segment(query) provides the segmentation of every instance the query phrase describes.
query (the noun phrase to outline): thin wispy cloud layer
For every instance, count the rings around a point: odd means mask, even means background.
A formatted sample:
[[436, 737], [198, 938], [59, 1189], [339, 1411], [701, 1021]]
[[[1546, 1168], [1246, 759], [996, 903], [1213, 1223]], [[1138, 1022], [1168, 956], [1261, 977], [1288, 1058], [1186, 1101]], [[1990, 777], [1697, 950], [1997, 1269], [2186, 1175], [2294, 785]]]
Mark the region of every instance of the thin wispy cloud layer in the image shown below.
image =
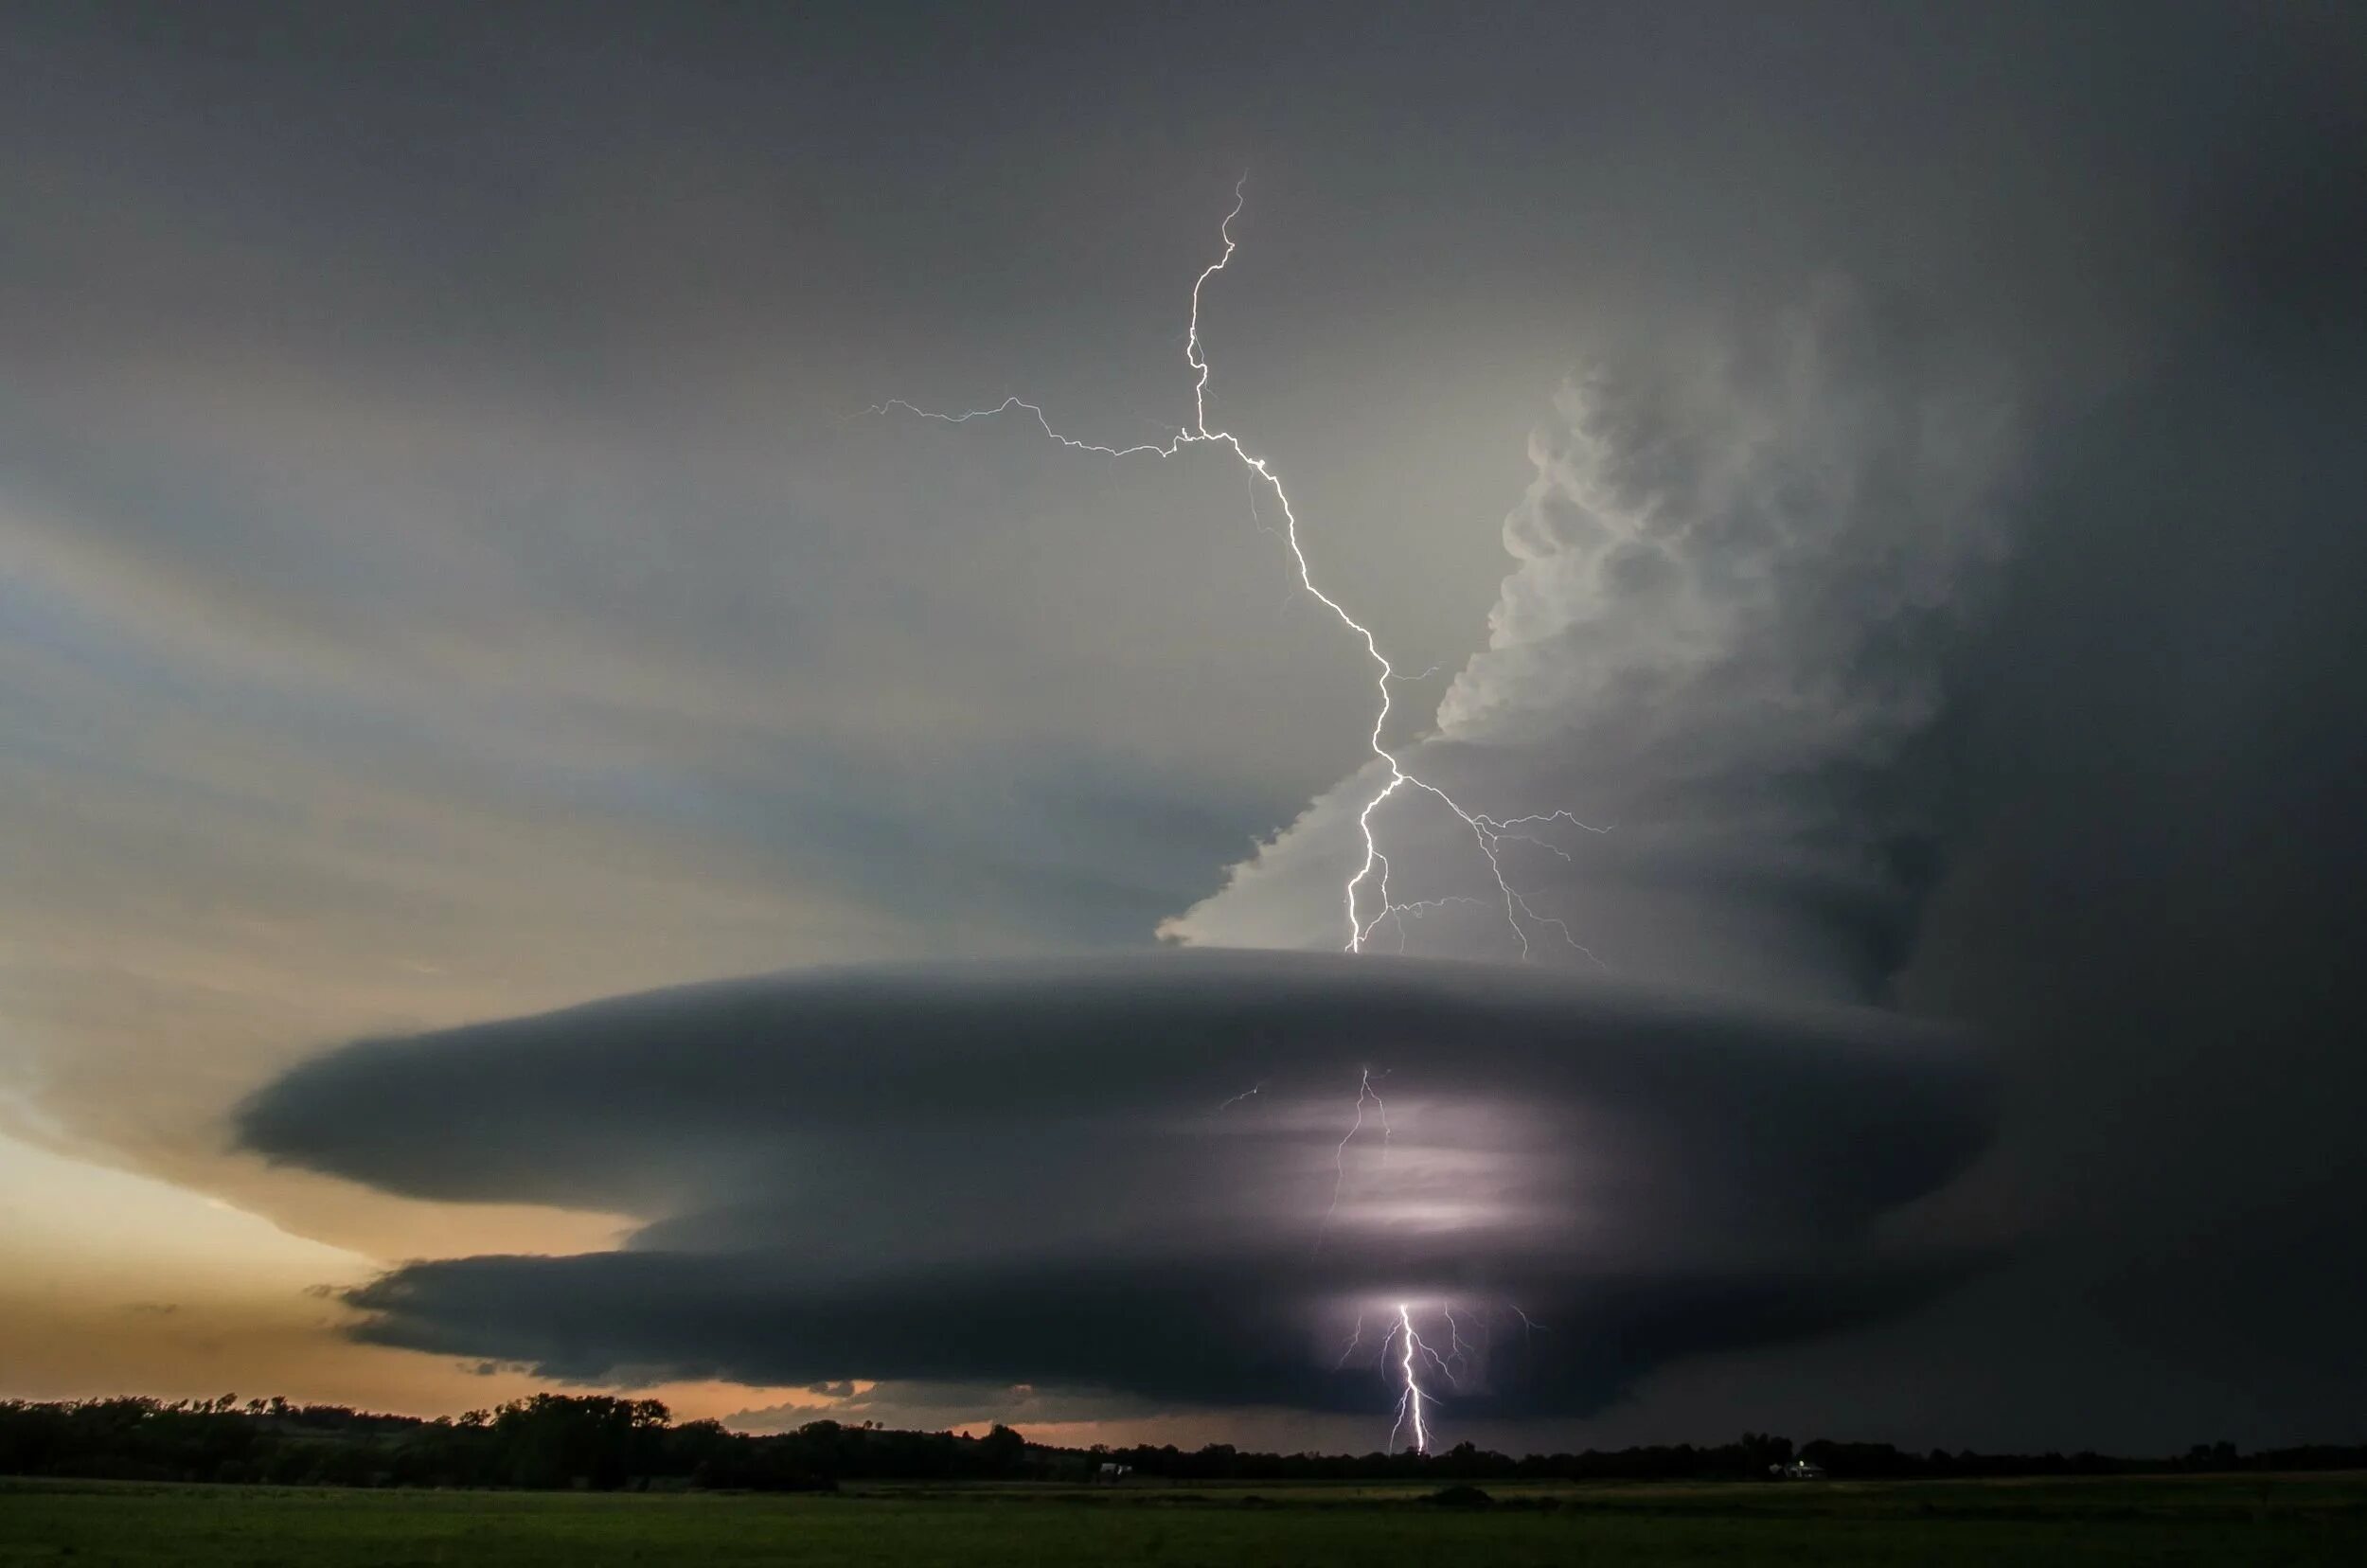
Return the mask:
[[1770, 1011], [1485, 966], [1338, 956], [1210, 953], [1052, 964], [822, 971], [667, 991], [413, 1039], [362, 1042], [295, 1069], [244, 1109], [240, 1133], [258, 1151], [416, 1197], [543, 1203], [636, 1214], [648, 1222], [620, 1252], [559, 1258], [495, 1256], [412, 1264], [352, 1294], [375, 1341], [533, 1363], [558, 1377], [724, 1377], [774, 1385], [856, 1378], [1014, 1384], [1130, 1395], [1184, 1408], [1254, 1404], [1328, 1411], [1372, 1409], [1381, 1314], [1398, 1300], [1457, 1314], [1489, 1351], [1458, 1370], [1453, 1398], [1475, 1412], [1578, 1414], [1600, 1407], [1658, 1363], [1688, 1354], [1797, 1337], [1895, 1310], [1965, 1272], [1966, 1254], [1872, 1238], [1876, 1220], [1953, 1177], [1987, 1141], [1993, 1104], [1976, 1056], [1951, 1032], [1860, 1010]]

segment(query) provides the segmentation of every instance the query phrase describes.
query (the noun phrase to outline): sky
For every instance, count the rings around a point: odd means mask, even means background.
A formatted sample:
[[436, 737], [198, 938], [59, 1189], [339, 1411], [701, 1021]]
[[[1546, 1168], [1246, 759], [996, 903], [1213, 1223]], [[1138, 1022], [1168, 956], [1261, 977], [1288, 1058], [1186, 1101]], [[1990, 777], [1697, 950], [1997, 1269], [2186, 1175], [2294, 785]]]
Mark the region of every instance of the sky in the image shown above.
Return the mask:
[[756, 1430], [826, 1415], [934, 1426], [1009, 1419], [1041, 1436], [1369, 1449], [1390, 1437], [1394, 1311], [1448, 1345], [1427, 1383], [1436, 1434], [1522, 1448], [1721, 1439], [1746, 1428], [1930, 1445], [2139, 1450], [2367, 1438], [2361, 1033], [2363, 422], [2367, 410], [2367, 30], [2341, 6], [1997, 6], [1956, 15], [1806, 2], [1771, 7], [981, 7], [18, 5], [0, 25], [0, 1392], [283, 1395], [434, 1414], [551, 1385], [638, 1389]]

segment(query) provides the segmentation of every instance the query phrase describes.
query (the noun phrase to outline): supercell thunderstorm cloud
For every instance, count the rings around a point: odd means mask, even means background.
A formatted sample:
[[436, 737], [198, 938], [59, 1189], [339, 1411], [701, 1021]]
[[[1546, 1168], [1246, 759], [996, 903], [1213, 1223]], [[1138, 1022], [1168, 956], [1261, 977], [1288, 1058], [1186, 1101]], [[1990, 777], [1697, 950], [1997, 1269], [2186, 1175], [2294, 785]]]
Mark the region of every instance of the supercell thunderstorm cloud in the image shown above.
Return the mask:
[[[1115, 448], [1063, 434], [1029, 401], [943, 415], [899, 401], [879, 408], [958, 425], [998, 415], [1031, 419], [1060, 446], [1114, 458], [1222, 448], [1272, 494], [1296, 583], [1359, 642], [1378, 673], [1371, 760], [1164, 932], [1171, 940], [1241, 950], [1039, 967], [830, 971], [669, 991], [418, 1039], [364, 1042], [293, 1073], [248, 1104], [243, 1138], [260, 1152], [422, 1198], [546, 1203], [632, 1216], [642, 1224], [616, 1253], [416, 1263], [352, 1294], [376, 1342], [527, 1364], [557, 1377], [1016, 1385], [1172, 1408], [1368, 1409], [1393, 1390], [1392, 1445], [1425, 1448], [1445, 1419], [1593, 1413], [1664, 1361], [1816, 1334], [1915, 1304], [1976, 1266], [1975, 1253], [1874, 1229], [1883, 1216], [1947, 1185], [1986, 1142], [1992, 1096], [1965, 1040], [1868, 1009], [1906, 943], [1930, 853], [1909, 755], [1937, 708], [1930, 657], [2001, 542], [1993, 512], [2010, 423], [1996, 387], [1879, 336], [1842, 289], [1677, 377], [1603, 373], [1570, 386], [1531, 448], [1538, 477], [1504, 530], [1519, 566], [1428, 738], [1392, 748], [1394, 669], [1372, 632], [1319, 587], [1274, 467], [1208, 421], [1203, 294], [1236, 250], [1228, 217], [1221, 254], [1194, 281], [1185, 344], [1194, 421], [1166, 443]], [[1568, 810], [1573, 787], [1616, 831]]]
[[[1900, 1309], [1959, 1276], [1973, 1259], [1873, 1233], [1879, 1217], [1947, 1182], [1984, 1146], [1992, 1110], [1983, 1072], [1960, 1037], [1860, 1009], [1745, 1009], [1539, 970], [1385, 956], [1207, 952], [1091, 960], [822, 971], [669, 990], [429, 1036], [359, 1043], [295, 1070], [248, 1104], [242, 1134], [265, 1152], [420, 1198], [541, 1201], [629, 1214], [643, 1223], [620, 1251], [567, 1257], [488, 1256], [413, 1264], [359, 1292], [378, 1341], [527, 1363], [555, 1377], [713, 1376], [777, 1385], [855, 1379], [1030, 1385], [1193, 1405], [1385, 1410], [1409, 1345], [1402, 1309], [1431, 1352], [1425, 1419], [1593, 1411], [1663, 1360], [1806, 1335]], [[1385, 1061], [1387, 1136], [1364, 1075]]]
[[687, 1418], [1018, 1427], [1036, 1439], [1552, 1452], [1775, 1433], [1983, 1452], [2170, 1453], [2366, 1438], [2366, 802], [2367, 27], [2355, 5], [1364, 6], [1278, 0], [1252, 23], [1163, 6], [145, 5], [0, 13], [0, 1397], [261, 1393], [427, 1414], [498, 1404], [546, 1381], [647, 1391]]

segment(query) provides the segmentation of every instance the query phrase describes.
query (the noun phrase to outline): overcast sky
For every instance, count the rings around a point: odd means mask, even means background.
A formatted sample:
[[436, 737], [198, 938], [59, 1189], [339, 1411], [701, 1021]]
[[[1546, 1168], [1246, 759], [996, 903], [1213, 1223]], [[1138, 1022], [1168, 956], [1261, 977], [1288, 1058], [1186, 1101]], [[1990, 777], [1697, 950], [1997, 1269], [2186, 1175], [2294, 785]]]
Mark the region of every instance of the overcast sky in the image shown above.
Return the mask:
[[[1366, 1292], [1547, 1292], [1575, 1341], [1461, 1380], [1444, 1427], [1509, 1443], [1723, 1437], [1747, 1426], [1932, 1444], [2131, 1447], [2363, 1438], [2359, 986], [2367, 373], [2367, 30], [2341, 6], [1771, 7], [745, 8], [18, 5], [0, 23], [0, 1351], [9, 1394], [263, 1392], [456, 1410], [555, 1378], [649, 1381], [697, 1414], [842, 1407], [882, 1417], [1367, 1446], [1385, 1436], [1389, 1389], [1308, 1350]], [[1373, 794], [1374, 663], [1297, 576], [1275, 494], [1218, 445], [1120, 460], [1062, 449], [1023, 414], [946, 426], [881, 404], [961, 412], [1022, 395], [1089, 444], [1163, 442], [1194, 422], [1186, 311], [1244, 174], [1231, 261], [1201, 291], [1208, 415], [1284, 482], [1310, 574], [1392, 661], [1392, 755], [1490, 819], [1571, 814], [1499, 841], [1408, 787], [1372, 815], [1397, 901], [1367, 946], [1502, 970], [1194, 957], [1176, 947], [1338, 948]], [[1372, 1070], [1412, 1148], [1315, 1266], [1300, 1211]], [[1190, 1303], [1225, 1281], [1273, 1308], [1161, 1330], [1173, 1360], [1058, 1334], [1059, 1300]], [[960, 1356], [908, 1296], [935, 1283], [1054, 1332], [1022, 1358]], [[483, 1306], [637, 1290], [667, 1305], [590, 1350]], [[932, 1144], [869, 1100], [877, 1059], [918, 1080], [1006, 1065]], [[917, 1190], [994, 1159], [1043, 1221], [934, 1229]], [[838, 1149], [863, 1180], [821, 1186], [795, 1158], [690, 1161], [716, 1142]], [[674, 988], [822, 965], [888, 965], [845, 996], [791, 974], [747, 993]], [[1215, 1105], [1272, 1077], [1246, 1169]], [[1718, 1156], [1774, 1106], [1791, 1134], [1763, 1167]], [[1615, 1046], [1659, 1027], [1672, 1042], [1646, 1083]], [[1414, 1244], [1457, 1205], [1522, 1218]], [[516, 1155], [455, 1176], [462, 1127]], [[1061, 998], [1111, 994], [1082, 1037]]]

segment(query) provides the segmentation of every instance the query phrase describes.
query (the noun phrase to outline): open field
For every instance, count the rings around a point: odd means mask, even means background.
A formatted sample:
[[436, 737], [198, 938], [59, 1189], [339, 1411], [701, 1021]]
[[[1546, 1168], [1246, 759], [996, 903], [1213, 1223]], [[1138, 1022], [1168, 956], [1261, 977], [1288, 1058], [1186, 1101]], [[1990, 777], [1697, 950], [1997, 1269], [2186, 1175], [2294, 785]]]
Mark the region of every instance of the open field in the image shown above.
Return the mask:
[[1878, 1564], [2355, 1564], [2367, 1560], [2367, 1474], [2061, 1481], [1616, 1487], [1499, 1486], [1490, 1507], [1452, 1510], [1419, 1502], [1420, 1491], [1372, 1487], [874, 1488], [833, 1496], [615, 1495], [311, 1489], [0, 1480], [0, 1563], [400, 1565], [452, 1563], [593, 1564], [694, 1560], [705, 1568], [746, 1563], [897, 1564], [1025, 1568], [1071, 1563], [1428, 1565], [1783, 1563]]

